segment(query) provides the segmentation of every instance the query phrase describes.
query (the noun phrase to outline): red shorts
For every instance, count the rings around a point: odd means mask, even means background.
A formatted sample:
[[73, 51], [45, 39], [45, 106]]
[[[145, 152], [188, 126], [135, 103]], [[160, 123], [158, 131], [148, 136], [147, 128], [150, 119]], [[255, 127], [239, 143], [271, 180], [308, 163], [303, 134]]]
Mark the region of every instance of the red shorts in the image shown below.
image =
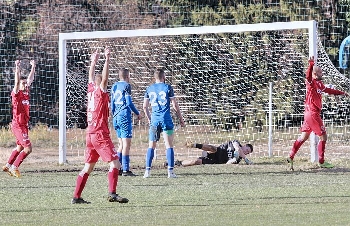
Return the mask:
[[320, 136], [326, 133], [326, 130], [319, 112], [315, 112], [307, 111], [304, 114], [304, 121], [302, 126], [301, 129], [302, 132], [313, 132], [317, 135]]
[[96, 163], [98, 160], [100, 156], [104, 162], [108, 162], [119, 159], [113, 143], [112, 142], [110, 137], [108, 133], [101, 132], [97, 132], [92, 134], [87, 133], [86, 136], [86, 143], [85, 162], [88, 163]]
[[30, 147], [31, 145], [31, 143], [28, 134], [28, 126], [26, 125], [19, 125], [16, 123], [12, 123], [11, 125], [11, 129], [16, 139], [16, 144], [25, 147]]

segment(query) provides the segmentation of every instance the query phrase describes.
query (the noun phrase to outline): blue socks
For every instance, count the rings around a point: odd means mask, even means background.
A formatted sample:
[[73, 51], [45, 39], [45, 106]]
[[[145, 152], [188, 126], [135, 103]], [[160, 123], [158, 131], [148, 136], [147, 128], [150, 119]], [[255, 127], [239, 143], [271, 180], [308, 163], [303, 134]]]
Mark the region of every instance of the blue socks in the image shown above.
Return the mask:
[[150, 170], [151, 169], [152, 161], [154, 157], [154, 150], [153, 148], [149, 148], [147, 149], [146, 158], [146, 170]]
[[172, 170], [174, 167], [174, 149], [172, 148], [168, 148], [166, 151], [166, 156], [168, 164], [168, 170]]

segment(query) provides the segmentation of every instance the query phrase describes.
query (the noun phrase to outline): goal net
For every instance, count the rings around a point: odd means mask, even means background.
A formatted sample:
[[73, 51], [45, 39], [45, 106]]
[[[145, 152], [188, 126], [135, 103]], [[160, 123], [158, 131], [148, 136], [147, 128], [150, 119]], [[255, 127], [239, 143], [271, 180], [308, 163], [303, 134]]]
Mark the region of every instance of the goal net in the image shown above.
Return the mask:
[[[255, 146], [254, 155], [268, 155], [268, 142], [273, 141], [273, 155], [286, 156], [286, 148], [292, 145], [291, 141], [296, 139], [303, 117], [303, 105], [305, 94], [304, 74], [309, 56], [316, 56], [318, 64], [325, 70], [325, 82], [343, 90], [349, 88], [349, 83], [331, 64], [317, 37], [315, 20], [293, 22], [193, 27], [90, 32], [64, 33], [59, 34], [60, 102], [59, 117], [59, 162], [63, 163], [72, 158], [83, 155], [85, 147], [86, 107], [86, 92], [91, 53], [97, 50], [103, 51], [106, 46], [111, 49], [110, 74], [109, 87], [118, 80], [118, 70], [122, 67], [130, 68], [133, 101], [138, 110], [142, 111], [143, 96], [147, 86], [152, 83], [152, 74], [155, 68], [163, 67], [166, 71], [166, 82], [170, 83], [173, 87], [187, 126], [175, 131], [175, 155], [188, 157], [200, 155], [200, 151], [185, 147], [187, 142], [218, 144], [233, 139], [251, 143]], [[144, 118], [139, 122], [135, 121], [133, 130], [132, 155], [144, 155], [148, 145], [148, 124]], [[273, 83], [272, 96], [272, 107], [269, 114], [269, 83]], [[165, 154], [162, 140], [157, 146], [158, 156]], [[114, 129], [110, 126], [111, 135], [116, 146], [118, 144]], [[102, 60], [97, 66], [97, 71], [102, 69]], [[309, 147], [306, 147], [305, 155], [310, 155]], [[179, 123], [174, 116], [176, 129]], [[273, 135], [269, 132], [269, 128], [273, 128]]]

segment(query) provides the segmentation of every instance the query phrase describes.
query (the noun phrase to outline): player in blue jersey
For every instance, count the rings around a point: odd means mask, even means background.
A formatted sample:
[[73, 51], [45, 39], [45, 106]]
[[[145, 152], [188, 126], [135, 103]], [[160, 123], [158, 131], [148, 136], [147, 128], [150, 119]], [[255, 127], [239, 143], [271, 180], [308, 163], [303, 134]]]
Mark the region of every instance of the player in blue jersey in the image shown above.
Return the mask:
[[130, 151], [132, 135], [132, 112], [136, 115], [138, 120], [140, 120], [140, 114], [134, 105], [132, 101], [131, 94], [131, 86], [129, 83], [130, 78], [130, 74], [128, 69], [123, 68], [119, 70], [119, 81], [113, 84], [111, 91], [111, 109], [113, 117], [113, 125], [117, 135], [119, 143], [117, 153], [122, 166], [122, 173], [120, 170], [120, 174], [124, 176], [136, 176], [130, 169]]
[[[157, 69], [154, 75], [155, 83], [148, 87], [145, 94], [143, 106], [144, 111], [147, 118], [150, 124], [149, 133], [149, 145], [146, 156], [146, 168], [144, 178], [150, 177], [150, 172], [155, 149], [157, 141], [159, 141], [161, 132], [163, 134], [163, 138], [165, 143], [166, 149], [166, 156], [168, 164], [168, 178], [175, 178], [176, 176], [173, 171], [174, 165], [174, 152], [173, 148], [174, 132], [174, 126], [171, 115], [170, 105], [172, 104], [176, 114], [179, 119], [181, 127], [184, 127], [185, 125], [179, 106], [175, 98], [174, 92], [172, 86], [165, 83], [165, 72], [161, 69]], [[149, 110], [150, 105], [152, 109], [152, 115]]]
[[196, 159], [190, 159], [182, 161], [176, 161], [177, 165], [188, 166], [206, 164], [237, 164], [243, 159], [248, 166], [253, 163], [245, 156], [253, 152], [253, 146], [250, 144], [241, 145], [239, 141], [233, 140], [222, 144], [218, 147], [208, 144], [188, 143], [185, 145], [189, 148], [197, 148], [203, 150], [202, 156]]

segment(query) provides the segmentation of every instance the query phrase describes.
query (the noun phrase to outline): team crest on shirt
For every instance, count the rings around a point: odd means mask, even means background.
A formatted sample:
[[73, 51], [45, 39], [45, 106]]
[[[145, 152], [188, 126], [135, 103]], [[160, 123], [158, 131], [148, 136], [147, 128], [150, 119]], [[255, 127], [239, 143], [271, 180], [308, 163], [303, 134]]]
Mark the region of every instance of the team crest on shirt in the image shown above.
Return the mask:
[[29, 100], [22, 100], [22, 104], [25, 105], [29, 105]]

